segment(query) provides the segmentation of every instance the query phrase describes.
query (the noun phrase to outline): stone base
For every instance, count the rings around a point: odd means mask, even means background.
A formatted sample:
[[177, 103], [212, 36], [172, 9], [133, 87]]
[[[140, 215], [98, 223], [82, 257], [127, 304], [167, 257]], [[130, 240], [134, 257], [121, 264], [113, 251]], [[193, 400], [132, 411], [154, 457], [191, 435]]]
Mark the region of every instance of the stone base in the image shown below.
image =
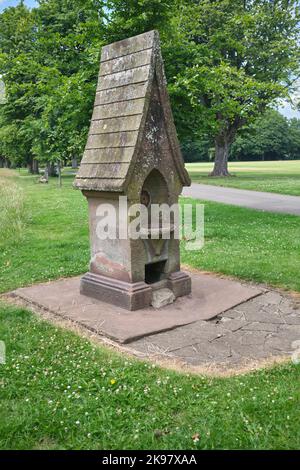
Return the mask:
[[94, 298], [123, 308], [132, 311], [144, 308], [150, 305], [152, 297], [152, 290], [150, 286], [143, 282], [133, 283], [129, 283], [89, 272], [81, 278], [80, 289], [80, 293], [86, 296]]
[[187, 273], [180, 271], [176, 272], [169, 275], [168, 280], [168, 286], [173, 292], [176, 298], [191, 294], [191, 278]]
[[[152, 291], [156, 288], [156, 284], [146, 284], [145, 282], [129, 283], [89, 272], [81, 278], [80, 289], [80, 294], [94, 298], [125, 309], [132, 311], [144, 308], [150, 306], [152, 301]], [[190, 276], [181, 271], [170, 274], [168, 278], [162, 283], [174, 293], [175, 298], [187, 295], [191, 293], [191, 280]]]
[[[94, 299], [80, 294], [80, 277], [58, 280], [35, 285], [14, 291], [9, 295], [20, 300], [33, 309], [36, 307], [77, 323], [94, 332], [105, 336], [121, 343], [129, 343], [137, 339], [200, 321], [211, 319], [225, 311], [261, 294], [261, 289], [235, 281], [221, 278], [217, 276], [192, 272], [194, 273], [189, 273], [192, 280], [192, 294], [179, 298], [171, 304], [158, 309], [149, 306], [143, 309], [135, 311], [130, 311], [100, 300]], [[90, 284], [93, 295], [98, 288], [91, 283], [86, 283], [85, 288]], [[147, 292], [152, 294], [153, 286], [146, 285]], [[180, 344], [183, 345], [184, 337], [179, 332]], [[169, 347], [166, 343], [164, 351]], [[256, 315], [263, 315], [260, 311]], [[109, 293], [112, 297], [112, 289]], [[254, 321], [258, 321], [256, 316]], [[118, 292], [116, 288], [116, 297]]]

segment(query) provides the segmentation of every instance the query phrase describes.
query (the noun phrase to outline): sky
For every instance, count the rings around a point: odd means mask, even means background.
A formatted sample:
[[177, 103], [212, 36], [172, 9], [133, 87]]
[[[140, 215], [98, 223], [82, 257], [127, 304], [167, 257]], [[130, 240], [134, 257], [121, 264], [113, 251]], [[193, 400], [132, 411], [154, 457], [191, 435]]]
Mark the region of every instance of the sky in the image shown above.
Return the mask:
[[283, 106], [279, 107], [278, 110], [278, 111], [286, 117], [290, 119], [295, 117], [299, 119], [300, 119], [300, 112], [292, 108], [289, 104], [290, 103], [284, 103]]
[[[5, 8], [10, 6], [14, 6], [18, 4], [19, 3], [18, 0], [0, 0], [0, 11], [1, 11]], [[25, 4], [30, 7], [36, 6], [37, 5], [37, 1], [33, 0], [25, 0]]]
[[[285, 117], [290, 118], [295, 117], [300, 118], [300, 112], [293, 109], [288, 103], [284, 102], [278, 109]], [[0, 0], [0, 12], [5, 8], [10, 6], [14, 6], [18, 4], [18, 0]], [[37, 5], [37, 1], [35, 0], [25, 0], [25, 4], [29, 7], [33, 7]]]

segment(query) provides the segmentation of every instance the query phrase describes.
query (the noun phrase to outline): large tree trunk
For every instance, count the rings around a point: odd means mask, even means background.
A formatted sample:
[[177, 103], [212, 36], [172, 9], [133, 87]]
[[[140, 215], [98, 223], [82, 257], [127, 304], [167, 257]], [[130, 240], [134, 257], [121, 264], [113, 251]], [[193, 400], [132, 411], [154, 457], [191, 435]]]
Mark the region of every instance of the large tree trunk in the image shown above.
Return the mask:
[[35, 174], [39, 174], [39, 164], [38, 160], [34, 159], [33, 158], [32, 167], [32, 173]]
[[226, 176], [230, 176], [230, 173], [228, 171], [228, 161], [230, 144], [228, 139], [225, 135], [215, 137], [215, 159], [214, 168], [210, 175], [211, 176], [220, 176], [218, 177]]
[[60, 160], [57, 165], [58, 170], [59, 186], [60, 187], [62, 187], [62, 183], [61, 172], [61, 165]]
[[33, 162], [31, 159], [27, 164], [27, 168], [29, 173], [32, 174], [33, 172]]
[[55, 168], [55, 164], [52, 162], [47, 162], [47, 168], [48, 176], [51, 177], [57, 176], [56, 173]]
[[0, 168], [10, 168], [11, 166], [11, 162], [7, 159], [4, 157], [0, 157]]
[[78, 165], [78, 162], [76, 157], [73, 157], [72, 160], [72, 169], [77, 169]]
[[29, 162], [27, 164], [27, 168], [29, 173], [32, 174], [39, 174], [39, 165], [38, 160], [34, 159], [31, 158]]

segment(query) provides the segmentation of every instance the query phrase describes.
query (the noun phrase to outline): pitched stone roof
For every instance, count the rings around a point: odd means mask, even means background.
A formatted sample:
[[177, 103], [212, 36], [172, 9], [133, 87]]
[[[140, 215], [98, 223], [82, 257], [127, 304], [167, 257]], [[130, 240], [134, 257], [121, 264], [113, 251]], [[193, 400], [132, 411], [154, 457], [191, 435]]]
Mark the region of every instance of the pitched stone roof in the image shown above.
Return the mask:
[[150, 32], [105, 46], [102, 50], [99, 78], [91, 124], [84, 155], [75, 182], [75, 186], [82, 190], [105, 191], [123, 191], [130, 182], [130, 175], [137, 157], [142, 140], [153, 83], [156, 78], [163, 107], [167, 132], [175, 164], [183, 185], [190, 185], [190, 179], [185, 169], [177, 137], [166, 87], [163, 64], [160, 51], [159, 37], [157, 31]]

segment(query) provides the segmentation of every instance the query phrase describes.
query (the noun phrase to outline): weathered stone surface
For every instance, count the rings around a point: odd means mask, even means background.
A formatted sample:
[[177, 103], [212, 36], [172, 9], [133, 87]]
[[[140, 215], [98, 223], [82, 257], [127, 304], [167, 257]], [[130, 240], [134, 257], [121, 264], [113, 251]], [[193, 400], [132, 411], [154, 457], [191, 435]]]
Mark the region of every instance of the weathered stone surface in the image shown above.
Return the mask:
[[144, 100], [140, 98], [139, 99], [135, 99], [98, 106], [95, 106], [93, 112], [92, 121], [102, 119], [109, 119], [115, 117], [124, 117], [138, 114], [142, 114], [144, 105]]
[[[149, 357], [157, 356], [170, 359], [177, 359], [194, 366], [206, 364], [227, 364], [227, 367], [236, 367], [250, 360], [257, 361], [270, 357], [291, 355], [300, 340], [300, 332], [299, 325], [282, 324], [274, 323], [248, 323], [244, 318], [244, 327], [237, 330], [230, 330], [227, 324], [243, 320], [229, 319], [236, 310], [233, 308], [218, 316], [217, 320], [203, 321], [200, 316], [205, 316], [205, 309], [215, 303], [213, 296], [202, 297], [202, 305], [199, 300], [201, 296], [201, 286], [204, 286], [204, 293], [208, 290], [207, 278], [211, 280], [211, 293], [216, 290], [215, 277], [199, 275], [198, 283], [193, 273], [194, 297], [183, 302], [179, 299], [171, 305], [158, 310], [152, 308], [131, 312], [79, 294], [78, 290], [79, 278], [56, 281], [17, 290], [15, 295], [26, 300], [30, 304], [37, 305], [64, 317], [78, 322], [82, 325], [91, 330], [122, 342], [129, 343], [128, 347]], [[254, 303], [264, 309], [269, 305], [261, 303], [262, 295], [252, 300], [241, 303], [238, 307], [241, 314], [245, 311], [249, 312], [249, 303], [253, 309]], [[300, 310], [295, 311], [291, 301], [291, 310], [282, 315], [284, 319], [291, 315], [300, 315]], [[276, 308], [286, 297], [279, 295], [277, 304], [273, 304]], [[222, 291], [221, 286], [224, 280], [218, 278], [218, 292]], [[223, 289], [231, 296], [227, 283]], [[227, 321], [220, 321], [223, 317]]]
[[264, 323], [275, 323], [280, 324], [284, 323], [284, 321], [282, 317], [275, 312], [272, 314], [273, 313], [258, 311], [260, 312], [251, 311], [253, 312], [245, 312], [245, 316], [248, 321], [256, 322], [254, 321], [256, 321]]
[[231, 309], [224, 313], [221, 318], [223, 322], [231, 319], [244, 319], [244, 316], [242, 312], [240, 311], [234, 310], [236, 309]]
[[[205, 341], [201, 343], [191, 346], [183, 347], [180, 351], [180, 358], [189, 364], [193, 365], [197, 365], [205, 363], [215, 363], [217, 362], [222, 363], [227, 362], [232, 355], [232, 353], [229, 345], [223, 342], [218, 342], [210, 343]], [[173, 353], [174, 357], [176, 355]]]
[[152, 51], [150, 48], [145, 50], [141, 51], [131, 54], [106, 61], [101, 63], [100, 76], [103, 76], [116, 73], [122, 71], [139, 67], [150, 64], [151, 60]]
[[291, 340], [300, 340], [300, 325], [295, 325], [283, 324], [285, 325], [280, 325], [278, 332], [280, 335], [284, 335], [288, 336]]
[[132, 311], [142, 308], [150, 303], [152, 294], [151, 288], [143, 282], [134, 283], [130, 283], [106, 277], [92, 273], [88, 273], [81, 278], [80, 290], [81, 294], [95, 298], [126, 309]]
[[[111, 179], [113, 178], [109, 179], [103, 179], [102, 185], [103, 189], [103, 191], [108, 191], [112, 192], [119, 193], [122, 187], [124, 180], [120, 178]], [[84, 185], [87, 192], [88, 190], [93, 191], [94, 189], [94, 184], [95, 180], [98, 180], [97, 176], [92, 178], [82, 178], [82, 182]]]
[[[290, 299], [283, 298], [276, 306], [276, 310], [280, 313], [285, 314], [290, 314], [292, 310], [298, 310], [296, 309], [300, 307], [296, 305], [295, 302]], [[298, 313], [299, 322], [300, 321], [300, 317]]]
[[97, 164], [100, 157], [102, 164], [115, 162], [130, 163], [131, 159], [134, 149], [133, 147], [109, 147], [111, 148], [95, 149], [89, 149], [85, 150], [84, 157], [83, 156], [84, 161], [89, 161], [86, 163], [81, 164], [90, 165]]
[[293, 340], [286, 335], [281, 336], [281, 337], [277, 335], [273, 335], [266, 339], [265, 343], [264, 344], [265, 351], [274, 354], [274, 355], [279, 354], [283, 355], [290, 354], [293, 350], [292, 346]]
[[151, 31], [146, 33], [130, 38], [120, 41], [114, 43], [103, 47], [102, 50], [101, 62], [110, 60], [119, 57], [124, 56], [152, 48], [155, 43], [156, 37], [156, 31]]
[[246, 331], [248, 332], [241, 333], [240, 338], [238, 339], [241, 344], [244, 345], [262, 345], [264, 344], [267, 337], [268, 337], [268, 333], [264, 331]]
[[284, 317], [285, 321], [286, 324], [295, 325], [300, 325], [300, 313], [298, 312], [299, 313], [294, 313], [287, 315]]
[[[168, 285], [169, 287], [173, 292], [176, 298], [178, 297], [185, 296], [191, 293], [192, 286], [191, 285], [191, 280], [190, 276], [183, 272], [178, 270], [179, 271], [175, 270], [175, 272], [171, 273], [170, 274], [168, 280]], [[175, 257], [175, 262], [176, 264], [177, 260]]]
[[178, 351], [185, 347], [206, 343], [210, 343], [217, 339], [222, 337], [226, 332], [220, 326], [210, 322], [204, 321], [197, 321], [197, 322], [187, 325], [182, 328], [177, 328], [173, 330], [161, 333], [142, 339], [139, 343], [135, 341], [135, 347], [140, 350], [141, 346], [143, 350], [153, 350], [153, 348], [159, 349], [171, 353]]
[[167, 288], [164, 288], [153, 291], [152, 296], [151, 305], [156, 309], [158, 309], [166, 306], [167, 305], [172, 304], [175, 300], [175, 296], [171, 290]]
[[144, 352], [158, 350], [163, 351], [166, 353], [176, 353], [185, 347], [197, 345], [211, 342], [223, 336], [224, 332], [219, 326], [213, 323], [205, 321], [197, 321], [197, 322], [187, 325], [181, 328], [177, 328], [170, 331], [164, 332], [147, 337], [135, 343], [134, 347]]
[[98, 92], [96, 94], [95, 102], [95, 106], [99, 106], [108, 104], [119, 103], [128, 101], [142, 98], [144, 100], [145, 99], [148, 86], [147, 82], [143, 83], [133, 85], [135, 86], [129, 85], [125, 86], [116, 88], [112, 88]]
[[148, 80], [150, 71], [150, 65], [140, 67], [136, 68], [127, 70], [123, 70], [119, 72], [113, 74], [102, 76], [98, 86], [97, 91], [100, 91], [108, 89], [121, 87], [125, 85], [133, 85], [137, 83], [144, 82]]
[[[279, 306], [282, 298], [281, 296], [278, 292], [272, 291], [269, 292], [267, 292], [264, 296], [263, 303], [264, 301], [263, 305], [269, 304]], [[258, 302], [261, 302], [262, 299], [259, 299]]]
[[[175, 328], [185, 325], [190, 325], [186, 331], [187, 345], [190, 340], [188, 336], [192, 335], [192, 342], [200, 343], [205, 340], [214, 341], [222, 332], [218, 325], [201, 321], [208, 318], [214, 317], [227, 308], [233, 307], [237, 301], [237, 291], [239, 291], [238, 302], [245, 301], [255, 292], [252, 287], [248, 288], [234, 281], [226, 281], [214, 276], [190, 273], [193, 284], [193, 295], [179, 298], [172, 304], [157, 310], [151, 307], [135, 311], [129, 311], [108, 303], [103, 300], [98, 300], [86, 295], [80, 295], [79, 289], [80, 281], [79, 277], [40, 284], [17, 290], [15, 294], [31, 303], [52, 311], [56, 314], [60, 314], [85, 326], [120, 342], [128, 343], [139, 337], [149, 336], [162, 331], [171, 330], [170, 334], [175, 335], [173, 343], [175, 348], [181, 346], [181, 336], [185, 332]], [[95, 275], [91, 280], [95, 285], [96, 294], [102, 290], [101, 295], [118, 295], [118, 303], [121, 296], [131, 295], [140, 292], [147, 287], [152, 295], [149, 285], [133, 285], [129, 282], [115, 282], [114, 280]], [[226, 292], [226, 298], [223, 302], [215, 303], [213, 294], [216, 290], [221, 293]]]
[[109, 132], [133, 131], [135, 131], [139, 129], [141, 119], [141, 115], [133, 115], [131, 116], [127, 116], [125, 120], [124, 117], [116, 117], [107, 119], [97, 120], [92, 121], [90, 129], [91, 134], [105, 134]]
[[[97, 135], [93, 134], [89, 135], [87, 143], [86, 149], [107, 148], [116, 147], [134, 147], [137, 141], [138, 133], [136, 130], [131, 132], [124, 132], [108, 133], [101, 135]], [[84, 164], [88, 163], [87, 160]], [[80, 178], [85, 177], [84, 175]], [[114, 175], [117, 177], [119, 175]]]
[[[155, 86], [159, 88], [159, 103], [154, 103], [161, 106], [161, 116], [159, 122], [155, 116], [155, 121], [151, 122], [152, 130], [162, 126], [166, 128], [166, 139], [157, 139], [156, 153], [161, 156], [163, 151], [168, 151], [175, 167], [182, 185], [190, 184], [190, 180], [184, 166], [182, 157], [177, 139], [168, 96], [160, 50], [158, 33], [154, 31], [139, 36], [103, 47], [102, 52], [98, 84], [93, 114], [84, 157], [76, 178], [75, 185], [82, 190], [108, 191], [110, 180], [120, 180], [118, 186], [112, 181], [112, 191], [123, 191], [128, 184], [140, 153], [143, 149], [143, 136], [150, 133], [147, 128], [147, 119]], [[102, 149], [120, 148], [133, 147], [134, 151], [127, 155], [127, 162], [131, 164], [126, 167], [111, 168], [111, 174], [101, 166], [107, 162], [106, 154]], [[93, 150], [92, 157], [89, 150]]]
[[240, 329], [245, 326], [245, 321], [244, 321], [240, 319], [231, 319], [224, 317], [225, 321], [221, 321], [222, 326], [226, 329], [227, 329], [231, 331], [236, 331]]
[[103, 163], [100, 168], [91, 164], [86, 165], [84, 170], [84, 174], [86, 178], [101, 178], [108, 179], [110, 178], [115, 179], [115, 178], [119, 179], [123, 177], [126, 173], [128, 171], [129, 163], [117, 162], [111, 162], [109, 163]]
[[[265, 358], [291, 354], [295, 348], [295, 341], [300, 341], [300, 334], [299, 325], [294, 326], [287, 323], [279, 323], [276, 312], [281, 304], [289, 305], [282, 317], [284, 321], [292, 314], [296, 319], [300, 314], [300, 310], [295, 311], [291, 300], [279, 294], [274, 296], [272, 291], [272, 299], [277, 299], [277, 304], [268, 302], [269, 298], [263, 304], [264, 294], [237, 306], [238, 311], [232, 308], [216, 318], [218, 319], [207, 322], [201, 321], [170, 331], [151, 336], [137, 342], [132, 343], [131, 347], [136, 349], [151, 357], [151, 355], [159, 355], [170, 358], [177, 358], [193, 366], [214, 363], [220, 364], [224, 363], [235, 367], [245, 362], [261, 360]], [[274, 323], [254, 322], [246, 321], [246, 313], [253, 312], [256, 308], [258, 315], [261, 310], [265, 311], [272, 310]]]
[[[185, 169], [174, 125], [166, 83], [158, 33], [154, 31], [133, 38], [106, 46], [102, 50], [99, 78], [93, 114], [83, 159], [76, 177], [75, 186], [82, 190], [89, 202], [89, 221], [91, 236], [91, 259], [89, 272], [82, 280], [82, 292], [97, 299], [102, 298], [108, 302], [131, 310], [149, 307], [152, 298], [145, 294], [154, 291], [159, 287], [171, 290], [172, 294], [163, 298], [155, 298], [160, 295], [155, 292], [153, 303], [158, 308], [181, 296], [191, 294], [191, 281], [188, 275], [180, 271], [179, 241], [172, 231], [166, 239], [155, 240], [150, 226], [144, 227], [147, 232], [147, 238], [133, 239], [122, 231], [126, 224], [120, 214], [120, 207], [115, 196], [118, 192], [127, 197], [127, 220], [132, 217], [129, 212], [131, 206], [142, 201], [142, 194], [149, 196], [149, 215], [153, 204], [166, 204], [170, 206], [176, 203], [184, 185], [190, 184], [190, 179]], [[115, 235], [106, 239], [98, 236], [99, 208], [100, 203], [114, 206], [116, 218], [114, 222]], [[135, 287], [142, 284], [145, 292], [144, 304]], [[121, 289], [118, 281], [129, 284]]]
[[242, 328], [244, 330], [256, 331], [273, 332], [277, 332], [279, 327], [279, 324], [277, 323], [270, 323], [258, 322], [254, 322], [252, 323], [244, 324]]

